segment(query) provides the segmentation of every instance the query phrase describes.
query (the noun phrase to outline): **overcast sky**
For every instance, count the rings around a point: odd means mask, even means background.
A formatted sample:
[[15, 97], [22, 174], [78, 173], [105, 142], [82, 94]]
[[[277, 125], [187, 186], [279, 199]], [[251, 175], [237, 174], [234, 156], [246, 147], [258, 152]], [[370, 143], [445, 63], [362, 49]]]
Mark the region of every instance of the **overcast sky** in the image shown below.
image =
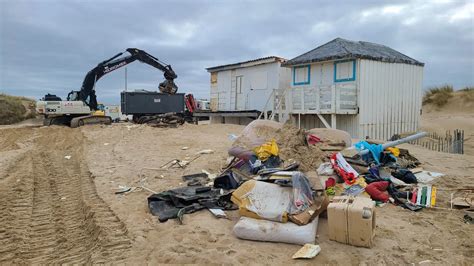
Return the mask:
[[[290, 59], [338, 37], [384, 44], [426, 64], [424, 70], [424, 87], [449, 83], [457, 88], [474, 85], [474, 1], [238, 1], [201, 1], [197, 0], [181, 1], [100, 1], [96, 0], [76, 1], [46, 0], [29, 1], [13, 0], [0, 0], [0, 92], [39, 98], [49, 92], [65, 97], [70, 90], [79, 89], [86, 73], [100, 62], [130, 47], [139, 48], [172, 65], [178, 75], [177, 82], [180, 92], [193, 93], [198, 97], [209, 97], [209, 74], [204, 68], [272, 55]], [[128, 88], [154, 90], [163, 79], [162, 73], [145, 64], [134, 63], [127, 66], [128, 74]], [[103, 77], [96, 86], [99, 102], [118, 103], [120, 91], [124, 89], [124, 67]]]

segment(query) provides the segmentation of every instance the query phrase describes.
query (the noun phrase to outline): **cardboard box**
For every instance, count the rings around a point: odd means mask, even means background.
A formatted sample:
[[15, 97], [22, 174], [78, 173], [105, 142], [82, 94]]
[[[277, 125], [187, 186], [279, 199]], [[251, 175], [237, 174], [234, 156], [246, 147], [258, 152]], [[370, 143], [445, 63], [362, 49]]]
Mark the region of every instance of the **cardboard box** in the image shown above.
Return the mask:
[[312, 221], [312, 220], [318, 216], [327, 209], [329, 202], [328, 198], [323, 194], [323, 195], [319, 197], [316, 199], [314, 204], [313, 204], [304, 211], [298, 214], [292, 215], [289, 216], [289, 220], [296, 224], [301, 225], [305, 225]]
[[374, 239], [376, 223], [375, 210], [375, 204], [370, 198], [360, 197], [339, 196], [333, 198], [333, 202], [329, 204], [327, 209], [328, 215], [329, 239], [342, 243], [363, 247], [372, 247]]

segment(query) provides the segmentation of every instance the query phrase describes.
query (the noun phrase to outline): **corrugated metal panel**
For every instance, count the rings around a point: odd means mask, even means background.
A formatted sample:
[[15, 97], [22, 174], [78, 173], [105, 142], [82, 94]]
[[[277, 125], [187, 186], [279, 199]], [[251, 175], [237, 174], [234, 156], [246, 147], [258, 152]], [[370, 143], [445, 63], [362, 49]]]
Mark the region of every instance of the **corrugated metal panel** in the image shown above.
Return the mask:
[[343, 130], [347, 132], [351, 135], [352, 138], [359, 138], [358, 134], [359, 122], [358, 115], [336, 115], [336, 125], [337, 129]]
[[423, 67], [414, 65], [394, 63], [387, 63], [369, 60], [360, 60], [359, 91], [360, 122], [359, 137], [363, 138], [367, 136], [378, 139], [388, 139], [394, 134], [412, 131], [418, 130], [420, 116], [419, 111], [421, 107], [422, 79]]
[[[301, 128], [307, 129], [318, 128], [325, 128], [324, 124], [321, 121], [317, 115], [301, 115], [301, 119], [300, 122]], [[298, 126], [298, 115], [293, 115], [292, 119], [293, 119], [295, 125]], [[331, 121], [331, 116], [329, 115], [322, 115], [326, 120], [329, 124]]]

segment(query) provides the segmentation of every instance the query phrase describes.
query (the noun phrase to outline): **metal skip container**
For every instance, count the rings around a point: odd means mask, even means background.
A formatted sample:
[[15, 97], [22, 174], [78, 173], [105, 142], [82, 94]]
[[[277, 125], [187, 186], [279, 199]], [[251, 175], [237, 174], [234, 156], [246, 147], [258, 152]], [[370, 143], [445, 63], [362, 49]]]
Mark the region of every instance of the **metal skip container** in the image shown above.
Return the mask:
[[185, 97], [184, 93], [170, 94], [161, 93], [157, 92], [141, 91], [127, 92], [123, 91], [121, 94], [121, 110], [123, 114], [128, 115], [148, 115], [170, 113], [184, 113], [185, 109]]

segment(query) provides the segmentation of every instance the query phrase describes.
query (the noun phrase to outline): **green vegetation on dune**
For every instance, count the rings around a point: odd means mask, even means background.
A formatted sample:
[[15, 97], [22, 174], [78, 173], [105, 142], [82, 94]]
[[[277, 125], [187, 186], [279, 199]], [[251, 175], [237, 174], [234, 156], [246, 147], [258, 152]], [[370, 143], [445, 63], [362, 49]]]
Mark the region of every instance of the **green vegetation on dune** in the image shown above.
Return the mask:
[[454, 90], [452, 85], [444, 85], [442, 86], [432, 87], [425, 91], [423, 96], [422, 103], [423, 105], [427, 105], [433, 106], [437, 108], [443, 107], [446, 105], [450, 105], [449, 102], [455, 102], [460, 106], [466, 106], [464, 105], [472, 106], [474, 103], [474, 87], [468, 86], [458, 90]]
[[16, 123], [22, 121], [26, 119], [33, 118], [36, 116], [35, 111], [35, 101], [24, 97], [12, 96], [4, 94], [0, 94], [0, 125], [4, 125]]
[[423, 105], [428, 104], [433, 104], [437, 106], [437, 107], [441, 107], [445, 105], [452, 96], [454, 91], [453, 86], [449, 85], [443, 85], [445, 86], [437, 87], [433, 87], [427, 90], [424, 95], [422, 101]]
[[461, 88], [460, 92], [462, 95], [462, 97], [465, 102], [474, 102], [474, 87], [466, 87], [462, 89]]

